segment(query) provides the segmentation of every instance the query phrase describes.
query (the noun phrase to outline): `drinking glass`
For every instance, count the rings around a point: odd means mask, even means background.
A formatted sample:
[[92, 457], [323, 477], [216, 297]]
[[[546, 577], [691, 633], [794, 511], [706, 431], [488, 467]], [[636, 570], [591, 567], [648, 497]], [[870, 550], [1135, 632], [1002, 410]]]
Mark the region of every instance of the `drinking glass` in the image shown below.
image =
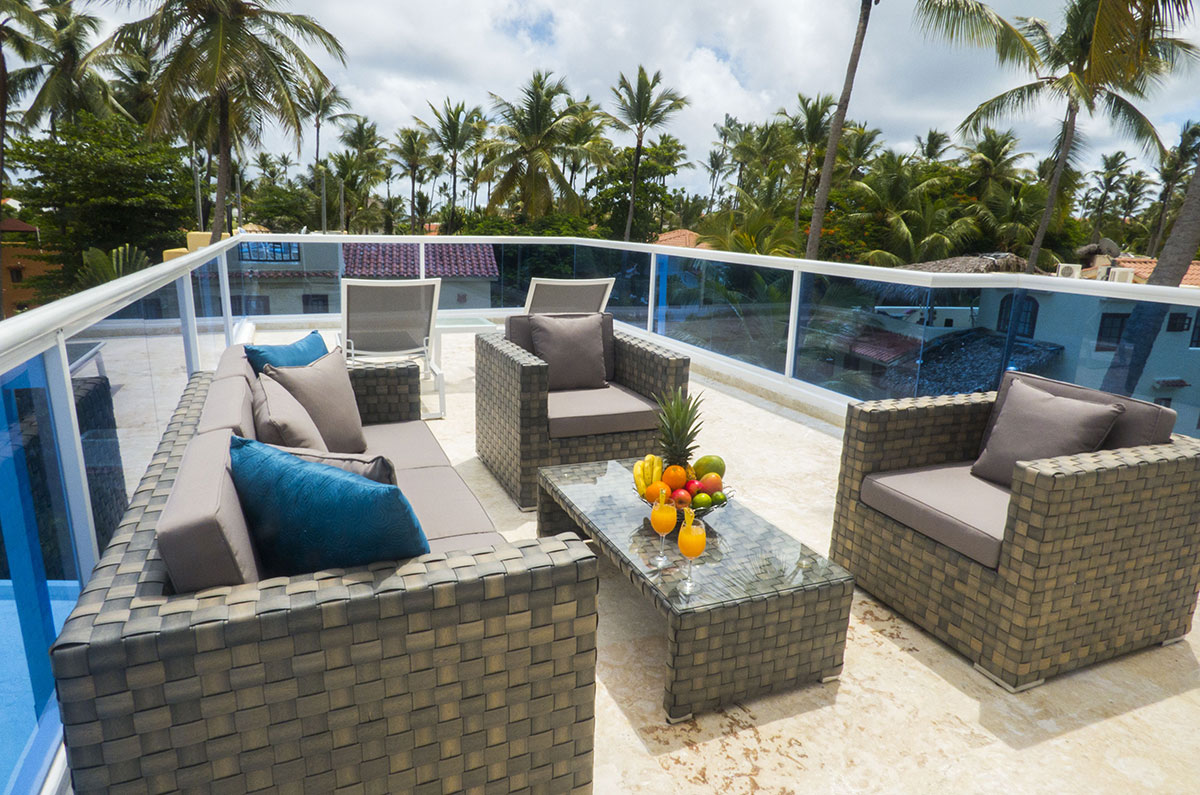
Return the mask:
[[680, 592], [686, 595], [694, 593], [696, 586], [692, 576], [693, 561], [702, 554], [706, 546], [706, 537], [704, 525], [699, 522], [694, 522], [689, 510], [685, 515], [685, 521], [679, 532], [679, 548], [682, 555], [688, 559], [687, 575], [685, 581], [679, 587]]
[[651, 526], [660, 537], [660, 548], [657, 555], [649, 561], [652, 568], [660, 570], [666, 568], [670, 561], [665, 554], [665, 536], [673, 530], [677, 521], [677, 509], [675, 504], [661, 500], [653, 507], [650, 518]]

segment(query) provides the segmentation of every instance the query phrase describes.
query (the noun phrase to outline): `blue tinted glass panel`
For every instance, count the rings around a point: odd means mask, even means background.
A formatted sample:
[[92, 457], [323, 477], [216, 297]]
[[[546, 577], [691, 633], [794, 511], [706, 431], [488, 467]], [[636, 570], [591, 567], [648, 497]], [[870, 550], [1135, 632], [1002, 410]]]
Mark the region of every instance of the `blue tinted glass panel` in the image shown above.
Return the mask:
[[608, 309], [616, 319], [642, 328], [646, 327], [650, 286], [651, 254], [642, 252], [631, 252], [592, 246], [575, 246], [575, 279], [614, 278], [614, 286], [609, 298]]

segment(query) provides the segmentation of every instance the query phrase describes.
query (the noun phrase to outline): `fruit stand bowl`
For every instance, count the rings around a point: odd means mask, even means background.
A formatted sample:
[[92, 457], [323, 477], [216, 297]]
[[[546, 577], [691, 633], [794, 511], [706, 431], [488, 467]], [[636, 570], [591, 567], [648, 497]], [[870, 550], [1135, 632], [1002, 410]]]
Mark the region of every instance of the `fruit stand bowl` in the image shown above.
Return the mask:
[[[720, 503], [715, 503], [707, 507], [701, 508], [696, 508], [692, 506], [695, 513], [695, 517], [702, 518], [723, 507], [729, 503], [734, 497], [735, 493], [732, 488], [726, 487], [722, 491], [726, 500]], [[639, 498], [649, 507], [653, 507], [655, 503], [650, 502], [644, 496], [639, 494]], [[636, 485], [634, 487], [635, 494], [637, 492]]]

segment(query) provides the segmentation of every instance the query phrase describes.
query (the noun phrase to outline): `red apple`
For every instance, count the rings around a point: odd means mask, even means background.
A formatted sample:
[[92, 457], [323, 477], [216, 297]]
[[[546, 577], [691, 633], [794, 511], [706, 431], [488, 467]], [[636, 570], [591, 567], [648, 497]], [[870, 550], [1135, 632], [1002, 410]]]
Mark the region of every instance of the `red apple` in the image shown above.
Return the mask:
[[671, 496], [677, 508], [681, 509], [690, 505], [692, 496], [686, 489], [682, 488], [674, 491]]
[[695, 496], [702, 489], [702, 485], [700, 481], [695, 479], [692, 479], [687, 482], [685, 486], [690, 495]]

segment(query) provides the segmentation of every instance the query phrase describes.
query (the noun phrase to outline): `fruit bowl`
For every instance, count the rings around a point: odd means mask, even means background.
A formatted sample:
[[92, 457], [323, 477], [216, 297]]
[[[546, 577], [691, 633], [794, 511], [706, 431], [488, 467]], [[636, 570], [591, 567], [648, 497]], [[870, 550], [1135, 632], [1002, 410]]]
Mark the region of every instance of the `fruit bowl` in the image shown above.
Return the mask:
[[[729, 487], [725, 487], [722, 492], [725, 497], [725, 501], [720, 503], [715, 503], [707, 507], [701, 508], [692, 507], [695, 512], [695, 517], [700, 518], [704, 517], [721, 508], [728, 504], [734, 498], [735, 494], [733, 489]], [[641, 501], [651, 508], [655, 504], [646, 499], [643, 495], [639, 494]], [[637, 489], [635, 485], [634, 489], [636, 494]]]

